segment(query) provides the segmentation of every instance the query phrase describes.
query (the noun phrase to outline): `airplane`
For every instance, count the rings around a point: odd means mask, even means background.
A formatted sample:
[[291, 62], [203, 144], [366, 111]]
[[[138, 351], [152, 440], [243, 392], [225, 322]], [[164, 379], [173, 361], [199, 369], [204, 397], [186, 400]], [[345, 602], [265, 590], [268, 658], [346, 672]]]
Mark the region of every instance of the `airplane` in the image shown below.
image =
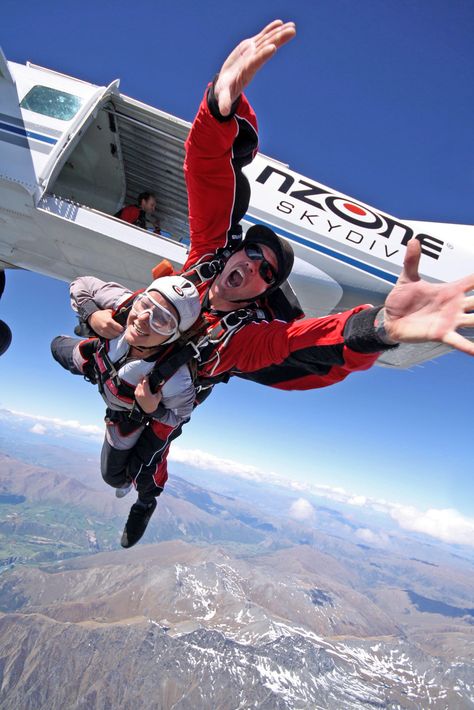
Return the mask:
[[[165, 258], [178, 270], [185, 262], [189, 241], [186, 188], [183, 175], [184, 143], [190, 128], [190, 123], [119, 93], [119, 79], [101, 87], [31, 63], [23, 65], [7, 61], [0, 48], [0, 275], [5, 269], [22, 268], [67, 281], [85, 273], [137, 289], [149, 282], [153, 266]], [[461, 278], [474, 262], [473, 226], [400, 220], [295, 172], [288, 165], [260, 153], [245, 170], [251, 186], [251, 201], [243, 222], [244, 229], [255, 223], [265, 223], [294, 246], [295, 265], [289, 280], [307, 316], [321, 316], [362, 303], [381, 304], [400, 273], [407, 241], [414, 235], [422, 244], [422, 276], [433, 283]], [[123, 205], [133, 203], [144, 188], [155, 193], [161, 234], [152, 234], [114, 216]], [[405, 369], [450, 351], [449, 347], [439, 343], [404, 344], [379, 356], [378, 365]], [[12, 336], [7, 325], [0, 320], [0, 354], [5, 351]]]

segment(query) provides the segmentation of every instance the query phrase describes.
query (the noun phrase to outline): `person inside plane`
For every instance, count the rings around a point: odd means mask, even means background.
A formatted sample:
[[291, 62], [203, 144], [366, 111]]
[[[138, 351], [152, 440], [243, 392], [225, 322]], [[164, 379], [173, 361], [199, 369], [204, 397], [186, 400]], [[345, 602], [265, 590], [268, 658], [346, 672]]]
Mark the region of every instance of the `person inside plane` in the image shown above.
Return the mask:
[[132, 506], [121, 539], [122, 547], [131, 547], [141, 538], [156, 507], [156, 497], [160, 495], [167, 477], [166, 468], [161, 462], [167, 451], [168, 439], [176, 428], [189, 419], [194, 405], [195, 389], [188, 364], [179, 364], [167, 378], [163, 370], [156, 388], [157, 366], [166, 361], [170, 346], [197, 321], [200, 311], [200, 300], [196, 288], [182, 276], [168, 276], [154, 280], [144, 292], [132, 294], [128, 289], [114, 283], [106, 283], [93, 277], [82, 277], [75, 280], [70, 287], [72, 307], [83, 316], [88, 315], [90, 324], [94, 327], [94, 311], [102, 307], [113, 319], [112, 337], [105, 339], [91, 338], [83, 340], [66, 336], [58, 336], [52, 341], [51, 348], [54, 359], [73, 374], [80, 374], [97, 384], [106, 405], [106, 432], [101, 455], [101, 472], [106, 483], [115, 488], [117, 497], [123, 497], [135, 485], [139, 497]]
[[160, 233], [158, 222], [151, 218], [156, 209], [156, 197], [153, 192], [144, 191], [137, 196], [137, 205], [127, 205], [117, 212], [115, 216], [134, 225], [158, 234]]
[[[408, 243], [402, 273], [383, 306], [375, 307], [364, 304], [347, 311], [319, 318], [304, 318], [286, 281], [293, 264], [292, 248], [266, 225], [253, 225], [243, 238], [239, 223], [247, 211], [250, 189], [241, 169], [253, 159], [257, 149], [257, 127], [255, 114], [242, 93], [255, 74], [276, 51], [295, 36], [295, 25], [276, 20], [255, 36], [240, 43], [229, 56], [215, 80], [207, 89], [186, 143], [185, 172], [188, 190], [191, 248], [182, 274], [195, 284], [200, 296], [206, 331], [196, 342], [196, 404], [202, 403], [215, 385], [235, 375], [283, 389], [307, 389], [327, 386], [342, 381], [352, 372], [370, 368], [383, 350], [395, 347], [401, 342], [439, 341], [474, 356], [474, 345], [457, 330], [474, 326], [474, 298], [466, 295], [474, 286], [474, 274], [450, 284], [433, 284], [421, 280], [418, 274], [421, 244], [415, 239]], [[97, 310], [92, 317], [85, 318], [98, 335], [109, 337], [116, 335], [116, 324], [109, 313]], [[167, 440], [168, 444], [181, 433], [181, 424]]]

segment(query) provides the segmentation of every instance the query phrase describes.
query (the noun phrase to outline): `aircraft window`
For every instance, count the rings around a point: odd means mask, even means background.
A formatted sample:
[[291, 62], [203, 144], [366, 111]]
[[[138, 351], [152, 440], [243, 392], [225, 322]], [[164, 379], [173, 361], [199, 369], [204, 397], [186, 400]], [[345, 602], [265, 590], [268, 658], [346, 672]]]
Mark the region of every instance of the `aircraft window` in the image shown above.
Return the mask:
[[31, 111], [65, 121], [71, 120], [75, 115], [79, 109], [83, 101], [80, 97], [48, 87], [38, 85], [33, 87], [21, 101], [20, 106]]

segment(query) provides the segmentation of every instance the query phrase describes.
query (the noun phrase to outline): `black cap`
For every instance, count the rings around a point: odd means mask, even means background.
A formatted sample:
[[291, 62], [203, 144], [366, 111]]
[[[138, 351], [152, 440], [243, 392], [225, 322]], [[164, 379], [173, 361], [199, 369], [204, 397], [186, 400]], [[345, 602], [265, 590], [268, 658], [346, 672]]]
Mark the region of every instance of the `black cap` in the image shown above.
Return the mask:
[[266, 226], [260, 225], [254, 225], [247, 230], [245, 237], [242, 243], [242, 249], [246, 244], [253, 243], [262, 244], [268, 246], [274, 253], [277, 259], [277, 277], [276, 281], [265, 293], [271, 292], [275, 290], [284, 283], [290, 274], [294, 263], [294, 254], [293, 249], [289, 243], [277, 235], [273, 230]]

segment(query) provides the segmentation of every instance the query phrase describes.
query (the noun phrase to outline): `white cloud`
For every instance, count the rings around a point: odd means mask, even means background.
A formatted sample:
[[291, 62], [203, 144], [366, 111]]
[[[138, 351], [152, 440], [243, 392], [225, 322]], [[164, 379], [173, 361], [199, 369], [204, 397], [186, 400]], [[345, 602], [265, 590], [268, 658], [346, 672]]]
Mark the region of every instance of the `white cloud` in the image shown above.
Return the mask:
[[[223, 459], [200, 450], [188, 450], [173, 446], [170, 453], [170, 459], [201, 469], [210, 469], [218, 471], [225, 475], [235, 476], [248, 480], [280, 486], [297, 493], [322, 497], [334, 502], [365, 508], [388, 515], [404, 530], [426, 534], [444, 542], [474, 546], [474, 519], [463, 516], [457, 511], [452, 509], [431, 509], [426, 511], [347, 491], [343, 488], [286, 479], [273, 472], [263, 471], [257, 467], [227, 459]], [[367, 528], [360, 528], [356, 533], [358, 538], [372, 544], [385, 545], [389, 538], [383, 533], [371, 531]], [[315, 511], [307, 500], [300, 498], [290, 510], [290, 515], [298, 520], [309, 519], [295, 516], [304, 515], [305, 508], [303, 502], [312, 509], [313, 516]]]
[[390, 516], [404, 529], [426, 534], [448, 543], [454, 543], [474, 546], [474, 520], [464, 516], [454, 509], [430, 509], [422, 511], [410, 506], [392, 505], [389, 511]]
[[254, 466], [231, 460], [218, 457], [212, 454], [196, 449], [189, 450], [181, 448], [177, 446], [173, 446], [170, 452], [169, 458], [180, 463], [184, 463], [193, 467], [201, 469], [209, 469], [218, 471], [225, 474], [259, 482], [267, 481], [274, 483], [277, 475], [270, 472], [265, 472]]
[[384, 533], [380, 531], [375, 532], [367, 528], [358, 528], [355, 532], [356, 537], [372, 545], [382, 546], [386, 546], [389, 541], [389, 537]]
[[92, 438], [102, 438], [104, 434], [103, 428], [92, 424], [84, 424], [75, 419], [66, 420], [48, 417], [10, 410], [11, 414], [18, 418], [36, 422], [30, 430], [34, 433], [40, 434], [44, 434], [48, 433], [53, 435], [60, 436], [67, 434], [79, 436], [84, 436]]
[[312, 522], [315, 518], [315, 510], [309, 501], [303, 498], [299, 498], [298, 500], [294, 501], [290, 507], [289, 512], [290, 517], [300, 522], [305, 521]]
[[353, 495], [355, 496], [351, 496], [348, 500], [349, 505], [359, 506], [364, 506], [366, 505], [368, 500], [366, 496], [362, 495]]

